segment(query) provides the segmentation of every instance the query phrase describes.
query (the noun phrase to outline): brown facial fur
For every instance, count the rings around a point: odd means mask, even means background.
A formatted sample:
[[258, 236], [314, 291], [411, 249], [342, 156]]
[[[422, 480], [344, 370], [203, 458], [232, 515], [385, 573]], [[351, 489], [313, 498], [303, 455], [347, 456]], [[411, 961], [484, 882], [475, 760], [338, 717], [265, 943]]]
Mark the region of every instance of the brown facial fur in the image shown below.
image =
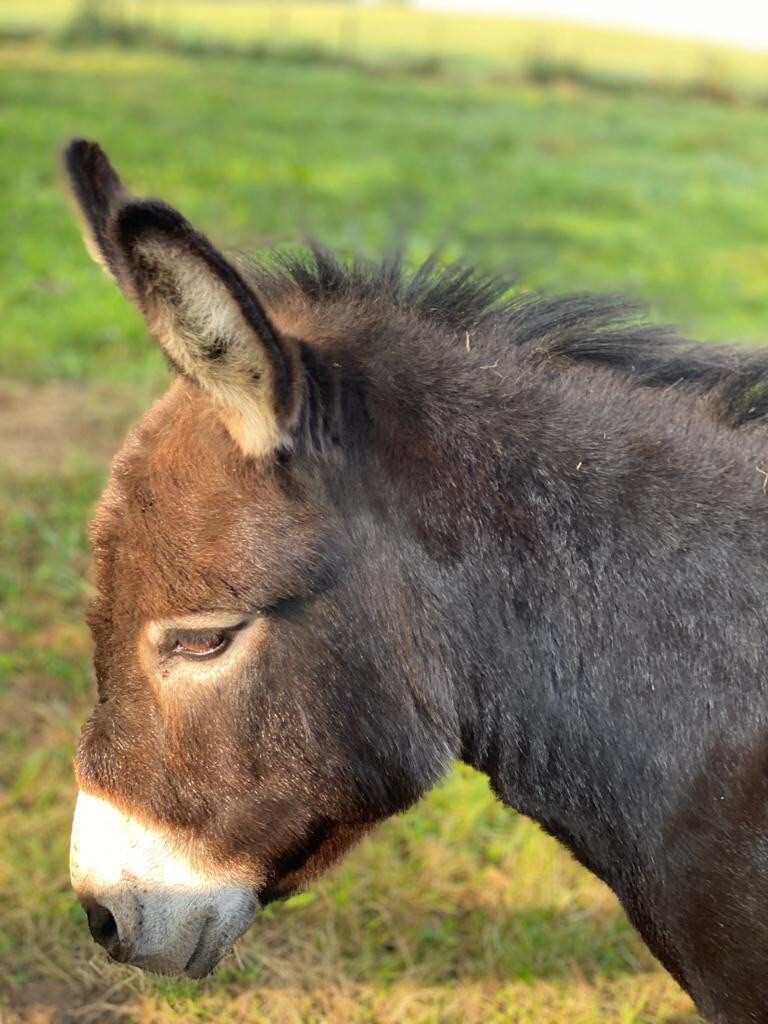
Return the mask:
[[[114, 462], [111, 478], [92, 522], [96, 594], [89, 615], [95, 641], [100, 703], [85, 731], [76, 768], [82, 787], [105, 795], [138, 816], [201, 838], [212, 859], [230, 864], [252, 858], [252, 878], [274, 880], [274, 862], [289, 855], [288, 869], [295, 874], [301, 867], [296, 852], [315, 827], [309, 814], [291, 805], [290, 790], [306, 750], [293, 749], [289, 740], [276, 745], [267, 774], [261, 770], [255, 749], [260, 728], [251, 726], [252, 677], [282, 628], [278, 612], [283, 602], [300, 600], [316, 586], [322, 567], [323, 516], [276, 467], [247, 459], [238, 451], [209, 402], [193, 384], [178, 380], [128, 439]], [[140, 654], [141, 631], [145, 622], [213, 610], [257, 615], [259, 630], [246, 664], [219, 684], [196, 686], [168, 701], [148, 676]], [[319, 847], [340, 845], [335, 828], [311, 854], [320, 863], [330, 859]]]
[[291, 489], [278, 467], [245, 458], [231, 441], [212, 406], [195, 385], [179, 379], [148, 414], [115, 459], [110, 480], [91, 525], [91, 539], [96, 556], [96, 587], [102, 590], [116, 546], [130, 553], [129, 561], [119, 567], [121, 589], [130, 593], [130, 605], [143, 620], [216, 609], [261, 609], [293, 593], [305, 576], [305, 566], [311, 557], [319, 513]]

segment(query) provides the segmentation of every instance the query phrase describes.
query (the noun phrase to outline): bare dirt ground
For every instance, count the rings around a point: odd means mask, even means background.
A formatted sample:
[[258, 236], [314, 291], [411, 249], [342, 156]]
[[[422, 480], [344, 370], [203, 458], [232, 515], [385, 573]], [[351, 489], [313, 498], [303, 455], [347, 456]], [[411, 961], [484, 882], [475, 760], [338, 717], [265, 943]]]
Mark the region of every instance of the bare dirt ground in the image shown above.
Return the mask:
[[127, 975], [116, 983], [107, 986], [105, 980], [95, 976], [88, 979], [72, 979], [69, 984], [53, 979], [42, 979], [27, 985], [6, 1011], [0, 1010], [0, 1024], [122, 1024], [132, 1016], [127, 1006], [121, 1005], [121, 1000], [132, 994], [120, 992], [136, 980], [131, 975]]
[[73, 464], [107, 465], [129, 424], [137, 418], [142, 406], [133, 396], [127, 402], [125, 394], [104, 386], [96, 388], [77, 383], [55, 382], [36, 385], [0, 379], [0, 466], [18, 475], [60, 474]]

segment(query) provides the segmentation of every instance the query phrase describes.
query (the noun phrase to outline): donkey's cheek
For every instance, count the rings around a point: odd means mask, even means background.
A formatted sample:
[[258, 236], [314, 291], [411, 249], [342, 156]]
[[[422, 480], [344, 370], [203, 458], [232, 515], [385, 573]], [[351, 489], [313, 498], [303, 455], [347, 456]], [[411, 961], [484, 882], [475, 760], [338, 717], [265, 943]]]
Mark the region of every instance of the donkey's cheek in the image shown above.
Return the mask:
[[206, 870], [204, 857], [196, 856], [194, 863], [169, 834], [125, 813], [107, 800], [82, 791], [78, 795], [73, 825], [70, 862], [72, 884], [86, 911], [94, 939], [104, 946], [113, 958], [138, 965], [158, 973], [201, 975], [209, 973], [238, 937], [250, 926], [260, 906], [256, 894], [262, 881], [212, 867]]

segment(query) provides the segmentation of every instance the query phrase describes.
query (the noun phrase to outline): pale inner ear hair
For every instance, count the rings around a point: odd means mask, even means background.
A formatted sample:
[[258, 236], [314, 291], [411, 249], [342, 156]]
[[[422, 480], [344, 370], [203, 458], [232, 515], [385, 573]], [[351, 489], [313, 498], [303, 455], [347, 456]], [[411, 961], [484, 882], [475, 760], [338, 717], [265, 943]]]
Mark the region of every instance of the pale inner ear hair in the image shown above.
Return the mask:
[[196, 381], [211, 397], [226, 428], [244, 454], [258, 458], [290, 445], [289, 435], [280, 426], [275, 406], [273, 370], [261, 343], [227, 287], [203, 259], [172, 239], [149, 236], [138, 241], [134, 247], [146, 313], [151, 327], [174, 364]]
[[114, 279], [112, 271], [101, 248], [96, 239], [93, 229], [85, 217], [81, 212], [79, 219], [81, 222], [81, 231], [84, 245], [88, 254], [95, 263], [112, 279]]

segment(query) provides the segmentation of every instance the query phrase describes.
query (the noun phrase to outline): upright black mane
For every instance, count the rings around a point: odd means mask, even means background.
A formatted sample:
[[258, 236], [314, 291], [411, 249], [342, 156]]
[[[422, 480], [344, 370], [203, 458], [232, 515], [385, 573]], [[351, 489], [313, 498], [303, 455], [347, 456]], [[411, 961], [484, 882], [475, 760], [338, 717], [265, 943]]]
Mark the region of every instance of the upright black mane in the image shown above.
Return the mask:
[[268, 261], [248, 267], [259, 293], [269, 300], [296, 288], [313, 306], [348, 306], [386, 314], [396, 310], [455, 335], [461, 344], [480, 331], [507, 352], [512, 347], [535, 359], [594, 364], [629, 375], [640, 385], [655, 388], [683, 387], [710, 395], [716, 416], [733, 428], [768, 415], [768, 352], [687, 341], [672, 326], [648, 324], [644, 308], [621, 295], [581, 293], [553, 297], [521, 291], [511, 281], [479, 274], [474, 268], [458, 264], [440, 265], [435, 255], [410, 272], [399, 253], [377, 262], [360, 259], [345, 263], [324, 247], [314, 244], [302, 252], [276, 251]]

